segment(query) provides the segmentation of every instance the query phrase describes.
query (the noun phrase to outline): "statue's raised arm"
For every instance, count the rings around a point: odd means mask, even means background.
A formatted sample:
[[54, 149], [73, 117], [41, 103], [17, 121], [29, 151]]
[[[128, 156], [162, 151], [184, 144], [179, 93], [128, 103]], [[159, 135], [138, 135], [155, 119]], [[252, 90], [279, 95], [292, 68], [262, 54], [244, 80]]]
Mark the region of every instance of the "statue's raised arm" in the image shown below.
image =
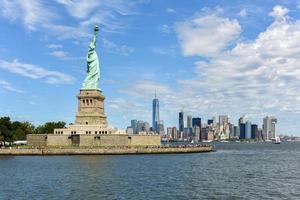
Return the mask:
[[97, 36], [99, 29], [100, 28], [96, 25], [94, 29], [94, 35], [92, 41], [90, 43], [88, 51], [87, 60], [87, 73], [89, 73], [89, 66], [90, 68], [89, 63], [90, 59], [92, 59], [91, 55], [94, 54], [96, 46]]
[[100, 70], [98, 57], [96, 51], [96, 46], [97, 36], [99, 29], [100, 28], [96, 25], [94, 29], [94, 35], [92, 40], [90, 43], [87, 55], [87, 75], [85, 80], [83, 84], [81, 89], [83, 90], [86, 89], [86, 90], [91, 89], [99, 89]]

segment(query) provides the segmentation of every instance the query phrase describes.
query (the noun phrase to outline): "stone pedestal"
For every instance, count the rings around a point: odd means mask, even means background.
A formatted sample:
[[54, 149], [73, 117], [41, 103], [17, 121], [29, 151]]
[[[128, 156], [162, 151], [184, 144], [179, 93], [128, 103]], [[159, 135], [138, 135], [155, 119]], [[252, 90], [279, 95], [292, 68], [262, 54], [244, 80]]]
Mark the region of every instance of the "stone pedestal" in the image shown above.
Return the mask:
[[107, 118], [104, 112], [104, 103], [105, 97], [100, 90], [80, 90], [80, 92], [78, 96], [77, 95], [78, 101], [78, 112], [77, 112], [75, 124], [84, 125], [100, 125], [107, 126]]

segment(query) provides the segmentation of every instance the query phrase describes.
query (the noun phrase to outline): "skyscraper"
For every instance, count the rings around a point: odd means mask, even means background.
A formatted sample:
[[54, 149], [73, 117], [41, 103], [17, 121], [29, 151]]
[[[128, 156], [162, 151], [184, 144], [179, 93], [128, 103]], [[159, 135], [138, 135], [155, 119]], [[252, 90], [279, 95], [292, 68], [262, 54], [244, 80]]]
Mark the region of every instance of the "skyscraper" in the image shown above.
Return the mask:
[[213, 116], [212, 118], [213, 122], [213, 126], [216, 126], [217, 122], [216, 119], [217, 118]]
[[227, 115], [220, 115], [219, 118], [219, 127], [220, 135], [222, 138], [223, 139], [229, 139], [229, 132], [230, 134], [229, 125], [229, 120]]
[[133, 134], [137, 134], [137, 125], [138, 121], [136, 120], [131, 120], [131, 126], [133, 130]]
[[246, 131], [246, 124], [244, 123], [240, 123], [239, 125], [240, 133], [240, 137], [238, 138], [242, 139], [245, 139]]
[[184, 113], [185, 112], [181, 111], [179, 113], [179, 131], [183, 132], [184, 128]]
[[245, 116], [243, 116], [239, 118], [239, 124], [245, 123]]
[[267, 140], [271, 140], [271, 139], [276, 137], [276, 131], [275, 127], [277, 122], [277, 119], [275, 117], [271, 116], [266, 116], [263, 120], [263, 134], [265, 139]]
[[153, 100], [152, 118], [152, 128], [154, 132], [158, 132], [159, 131], [158, 128], [160, 120], [159, 115], [159, 101], [156, 97], [156, 92], [155, 94], [155, 98]]
[[246, 121], [245, 128], [245, 137], [246, 139], [250, 139], [251, 137], [251, 122], [250, 121]]
[[197, 126], [201, 128], [201, 118], [192, 118], [192, 127], [193, 127]]
[[234, 136], [236, 137], [240, 137], [240, 126], [234, 126]]
[[157, 132], [162, 135], [165, 133], [164, 128], [164, 124], [163, 120], [160, 120], [158, 124], [158, 127]]
[[192, 116], [191, 115], [187, 115], [187, 128], [192, 128]]
[[251, 127], [251, 138], [254, 139], [257, 137], [258, 137], [258, 126], [256, 124], [252, 124]]
[[167, 134], [170, 139], [177, 140], [177, 128], [175, 127], [168, 127], [167, 130]]
[[212, 119], [208, 119], [207, 121], [207, 125], [209, 125], [213, 124], [213, 120]]
[[219, 124], [220, 126], [224, 126], [227, 125], [229, 120], [228, 121], [228, 116], [226, 115], [220, 115], [219, 118]]

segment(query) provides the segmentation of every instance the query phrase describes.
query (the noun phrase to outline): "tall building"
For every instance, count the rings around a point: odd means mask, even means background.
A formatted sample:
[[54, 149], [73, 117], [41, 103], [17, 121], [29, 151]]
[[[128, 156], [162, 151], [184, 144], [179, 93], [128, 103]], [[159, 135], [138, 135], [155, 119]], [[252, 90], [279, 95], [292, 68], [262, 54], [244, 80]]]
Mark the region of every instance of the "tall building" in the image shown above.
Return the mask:
[[230, 134], [229, 125], [229, 120], [227, 115], [220, 115], [219, 118], [219, 130], [220, 138], [223, 139], [229, 139], [229, 132]]
[[192, 128], [192, 116], [191, 115], [187, 115], [187, 128]]
[[133, 134], [137, 134], [137, 125], [138, 121], [136, 120], [131, 120], [131, 127], [133, 130]]
[[240, 137], [240, 127], [238, 126], [234, 126], [234, 136], [236, 137]]
[[143, 131], [147, 131], [146, 132], [150, 131], [150, 126], [148, 122], [144, 122], [143, 125]]
[[207, 121], [207, 125], [213, 125], [213, 120], [212, 119], [208, 119]]
[[251, 137], [252, 139], [259, 138], [258, 130], [258, 126], [256, 124], [252, 124], [251, 127]]
[[220, 115], [219, 118], [219, 122], [220, 128], [222, 126], [226, 126], [227, 125], [229, 120], [228, 121], [228, 116], [226, 115]]
[[184, 113], [185, 112], [181, 111], [179, 113], [179, 131], [182, 132], [184, 131]]
[[164, 125], [163, 120], [160, 120], [158, 124], [158, 127], [157, 132], [162, 135], [165, 134]]
[[193, 137], [193, 129], [191, 128], [184, 128], [183, 134], [184, 132], [183, 137], [185, 139]]
[[239, 125], [240, 133], [240, 137], [238, 138], [242, 139], [245, 139], [246, 133], [246, 124], [244, 123], [240, 123]]
[[247, 120], [245, 124], [245, 137], [246, 139], [250, 139], [251, 137], [251, 122]]
[[277, 120], [275, 117], [271, 116], [266, 116], [263, 120], [263, 131], [264, 139], [269, 140], [270, 140], [276, 137], [276, 128], [275, 130], [276, 126]]
[[158, 131], [159, 133], [158, 129], [158, 126], [160, 121], [159, 114], [159, 101], [156, 97], [156, 92], [155, 94], [155, 99], [154, 97], [152, 104], [153, 102], [152, 107], [152, 127], [153, 131], [157, 133]]
[[144, 122], [140, 120], [137, 122], [137, 133], [135, 134], [139, 134], [139, 132], [143, 132], [144, 130], [143, 131], [144, 123]]
[[263, 136], [263, 129], [261, 128], [260, 127], [257, 131], [257, 138], [261, 139], [265, 138]]
[[200, 139], [201, 141], [208, 140], [209, 127], [202, 127], [201, 130]]
[[217, 123], [216, 118], [217, 117], [212, 117], [213, 122], [213, 126], [216, 126]]
[[234, 136], [234, 126], [235, 128], [234, 124], [229, 123], [229, 128], [230, 132], [229, 136], [230, 134], [230, 138], [234, 138], [235, 134]]
[[201, 139], [201, 127], [196, 125], [197, 126], [193, 126], [194, 140], [195, 142], [199, 142]]
[[201, 128], [201, 118], [197, 117], [198, 118], [192, 118], [192, 127], [193, 127], [197, 126]]
[[245, 123], [245, 116], [243, 116], [239, 118], [239, 124]]
[[148, 122], [145, 122], [141, 120], [131, 120], [131, 126], [127, 127], [126, 132], [129, 134], [139, 134], [141, 132], [149, 132], [150, 130], [150, 126]]
[[175, 127], [168, 127], [167, 130], [167, 134], [170, 139], [177, 140], [178, 139], [177, 132], [177, 128]]

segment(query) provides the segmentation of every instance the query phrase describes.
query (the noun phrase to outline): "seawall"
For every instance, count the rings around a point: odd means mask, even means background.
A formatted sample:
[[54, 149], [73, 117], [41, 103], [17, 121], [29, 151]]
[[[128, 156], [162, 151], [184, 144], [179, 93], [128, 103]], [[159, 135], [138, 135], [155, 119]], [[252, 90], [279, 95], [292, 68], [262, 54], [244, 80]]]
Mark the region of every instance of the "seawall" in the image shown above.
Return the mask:
[[18, 148], [10, 148], [0, 149], [0, 155], [24, 156], [29, 155], [36, 155], [40, 156], [49, 155], [117, 155], [140, 154], [167, 154], [190, 153], [199, 153], [210, 152], [214, 151], [212, 146], [192, 146], [188, 147], [130, 147], [126, 148], [126, 147], [120, 148], [122, 147], [108, 148]]

